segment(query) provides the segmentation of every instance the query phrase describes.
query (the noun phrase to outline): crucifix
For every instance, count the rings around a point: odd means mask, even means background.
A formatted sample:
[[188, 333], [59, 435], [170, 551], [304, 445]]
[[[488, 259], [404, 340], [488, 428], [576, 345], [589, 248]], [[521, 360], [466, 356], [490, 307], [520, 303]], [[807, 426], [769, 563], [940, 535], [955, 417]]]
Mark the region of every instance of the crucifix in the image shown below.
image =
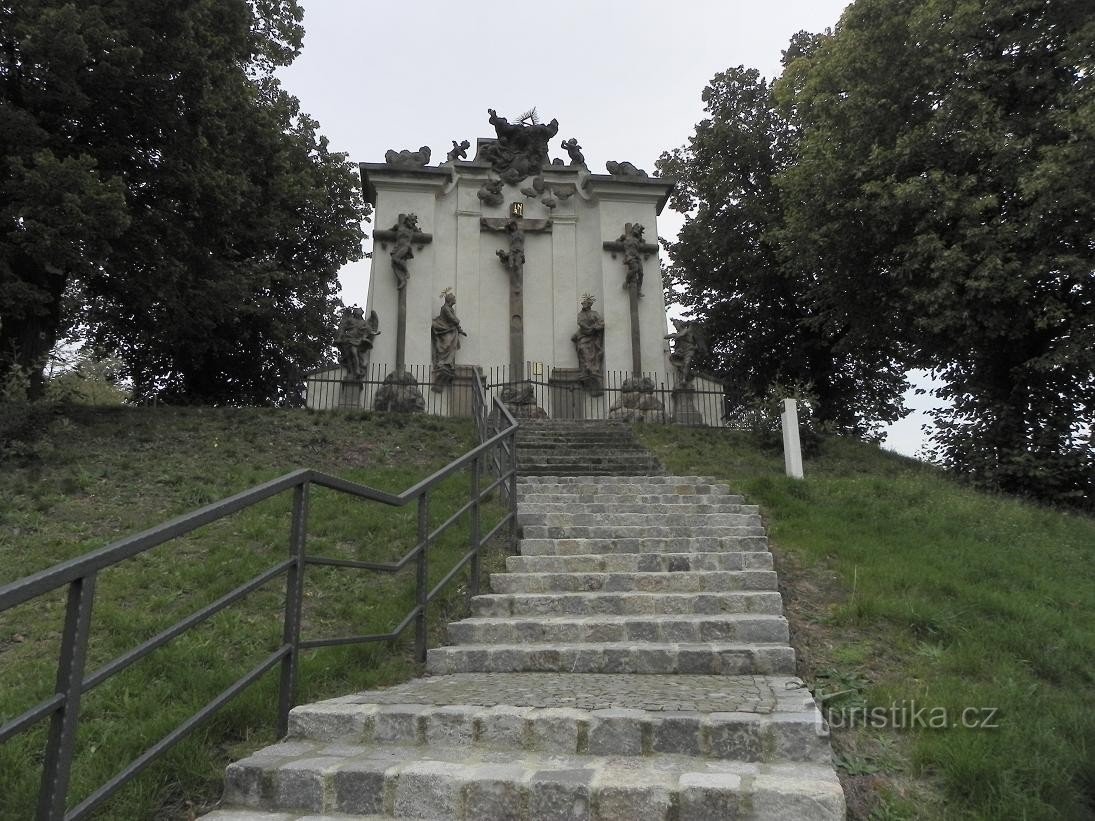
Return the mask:
[[509, 296], [510, 322], [510, 380], [514, 382], [522, 381], [524, 377], [523, 315], [523, 275], [525, 259], [524, 246], [526, 233], [551, 232], [551, 219], [523, 219], [523, 203], [512, 203], [511, 216], [507, 218], [481, 217], [481, 230], [505, 232], [509, 249], [499, 249], [496, 253], [509, 274], [510, 283]]
[[432, 235], [418, 231], [417, 214], [398, 214], [397, 222], [390, 230], [374, 230], [374, 237], [385, 250], [390, 241], [394, 246], [391, 252], [391, 265], [397, 281], [398, 303], [396, 351], [396, 372], [400, 373], [405, 370], [406, 358], [406, 335], [407, 313], [406, 290], [409, 274], [407, 262], [414, 257], [414, 246], [421, 246], [432, 242]]
[[613, 258], [619, 253], [623, 253], [626, 275], [624, 285], [629, 295], [633, 375], [637, 377], [642, 373], [641, 360], [640, 331], [638, 301], [642, 294], [641, 290], [643, 279], [643, 260], [658, 251], [658, 245], [643, 242], [644, 227], [637, 223], [626, 223], [623, 234], [616, 240], [604, 242], [603, 248], [612, 253]]

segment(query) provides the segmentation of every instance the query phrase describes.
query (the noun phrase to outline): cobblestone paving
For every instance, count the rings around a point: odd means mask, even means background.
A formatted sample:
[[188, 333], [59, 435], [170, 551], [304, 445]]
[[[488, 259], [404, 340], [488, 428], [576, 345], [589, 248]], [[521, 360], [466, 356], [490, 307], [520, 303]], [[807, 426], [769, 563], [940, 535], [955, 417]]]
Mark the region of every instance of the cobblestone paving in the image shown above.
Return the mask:
[[512, 673], [465, 673], [422, 678], [388, 688], [334, 699], [327, 703], [469, 705], [489, 707], [500, 705], [594, 710], [631, 708], [652, 711], [748, 712], [767, 714], [778, 711], [801, 709], [802, 698], [809, 695], [799, 679], [791, 677], [680, 675]]

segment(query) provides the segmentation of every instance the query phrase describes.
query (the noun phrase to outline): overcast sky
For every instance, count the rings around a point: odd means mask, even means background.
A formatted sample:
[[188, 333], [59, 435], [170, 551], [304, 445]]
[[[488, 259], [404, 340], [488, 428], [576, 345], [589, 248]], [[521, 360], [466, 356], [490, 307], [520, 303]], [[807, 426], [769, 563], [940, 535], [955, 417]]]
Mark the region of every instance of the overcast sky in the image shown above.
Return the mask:
[[[452, 141], [493, 136], [486, 109], [491, 107], [512, 120], [534, 106], [543, 121], [559, 119], [559, 139], [577, 137], [591, 171], [603, 174], [606, 160], [627, 160], [651, 172], [661, 152], [685, 144], [703, 115], [702, 90], [716, 73], [736, 65], [756, 68], [768, 79], [779, 74], [781, 53], [791, 36], [800, 29], [814, 32], [835, 26], [846, 0], [768, 0], [762, 3], [733, 0], [594, 0], [541, 3], [489, 0], [460, 4], [419, 0], [410, 4], [348, 0], [304, 0], [306, 33], [302, 55], [280, 75], [287, 90], [299, 97], [303, 110], [318, 120], [333, 149], [346, 152], [354, 162], [381, 162], [386, 150], [431, 146], [433, 165], [443, 161]], [[368, 260], [345, 268], [341, 275], [343, 302], [366, 304]], [[910, 454], [920, 445], [919, 419], [901, 424], [887, 445]], [[667, 208], [659, 220], [658, 235], [673, 238], [682, 220]], [[566, 157], [556, 145], [551, 156]]]

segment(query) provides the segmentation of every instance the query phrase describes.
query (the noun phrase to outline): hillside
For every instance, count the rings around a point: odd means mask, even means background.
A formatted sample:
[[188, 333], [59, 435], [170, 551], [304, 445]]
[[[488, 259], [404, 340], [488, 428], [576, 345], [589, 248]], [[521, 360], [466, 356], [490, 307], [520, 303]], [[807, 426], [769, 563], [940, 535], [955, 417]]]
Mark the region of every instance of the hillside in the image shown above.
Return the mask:
[[[784, 479], [781, 455], [758, 448], [746, 433], [649, 427], [639, 433], [672, 473], [717, 475], [761, 505], [766, 516], [803, 676], [833, 712], [834, 741], [850, 804], [857, 818], [1085, 818], [1095, 813], [1095, 700], [1090, 659], [1095, 658], [1095, 521], [968, 490], [928, 466], [859, 443], [830, 438], [806, 464], [806, 481]], [[65, 408], [0, 425], [0, 583], [7, 582], [300, 466], [308, 466], [398, 492], [468, 449], [474, 441], [470, 423], [436, 418], [243, 409]], [[84, 795], [251, 666], [278, 642], [284, 585], [276, 582], [86, 696], [73, 797]], [[92, 633], [92, 666], [154, 634], [285, 555], [289, 504], [283, 497], [152, 551], [101, 577]], [[273, 739], [276, 674], [272, 675], [110, 803], [102, 818], [184, 818], [218, 797], [224, 763]], [[304, 633], [317, 636], [389, 630], [409, 607], [410, 579], [320, 567], [309, 570]], [[56, 595], [0, 616], [0, 712], [11, 717], [40, 699], [53, 687], [62, 598]], [[412, 542], [414, 511], [372, 511], [321, 491], [314, 500], [309, 542], [314, 553], [386, 560], [402, 554]], [[418, 671], [405, 645], [314, 651], [303, 668], [301, 699], [314, 699], [398, 681]], [[30, 817], [38, 778], [42, 734], [0, 745], [0, 818]], [[926, 724], [938, 708], [986, 727], [902, 728], [916, 710]], [[432, 642], [464, 603], [459, 583], [434, 616]], [[437, 501], [435, 523], [465, 497], [462, 476]], [[439, 579], [462, 545], [442, 544], [430, 576]]]
[[[300, 467], [310, 467], [398, 493], [471, 448], [475, 436], [469, 420], [251, 409], [105, 408], [43, 408], [26, 417], [6, 416], [0, 476], [0, 585]], [[93, 690], [84, 696], [70, 807], [268, 655], [280, 643], [285, 584], [282, 577]], [[291, 495], [285, 494], [159, 547], [100, 574], [92, 620], [89, 672], [287, 557]], [[276, 670], [112, 800], [96, 818], [185, 818], [219, 797], [225, 763], [273, 738], [278, 683]], [[339, 568], [307, 568], [303, 635], [309, 638], [387, 632], [413, 607], [413, 563], [396, 576]], [[11, 718], [46, 697], [54, 685], [64, 596], [57, 592], [0, 615], [0, 715]], [[381, 508], [321, 489], [312, 491], [309, 554], [374, 561], [397, 560], [415, 543], [415, 508]], [[403, 680], [418, 673], [406, 638], [396, 647], [380, 644], [316, 650], [306, 654], [302, 667], [300, 699], [311, 700]], [[0, 745], [0, 819], [32, 817], [45, 733], [36, 731]], [[463, 611], [466, 575], [460, 575], [431, 613], [431, 644], [440, 643], [442, 626]], [[431, 500], [431, 527], [436, 527], [467, 498], [467, 474], [457, 473]], [[466, 549], [466, 530], [457, 538], [443, 537], [431, 552], [430, 583], [436, 583]], [[498, 551], [484, 562], [484, 572], [498, 568]], [[489, 509], [485, 521], [492, 526], [501, 512]]]
[[1095, 811], [1095, 520], [963, 488], [929, 466], [855, 441], [824, 439], [819, 453], [805, 461], [805, 482], [784, 478], [781, 453], [760, 450], [746, 433], [648, 427], [640, 435], [673, 473], [716, 475], [760, 505], [767, 519], [802, 675], [831, 710], [835, 745], [851, 811], [875, 818], [1091, 818]]

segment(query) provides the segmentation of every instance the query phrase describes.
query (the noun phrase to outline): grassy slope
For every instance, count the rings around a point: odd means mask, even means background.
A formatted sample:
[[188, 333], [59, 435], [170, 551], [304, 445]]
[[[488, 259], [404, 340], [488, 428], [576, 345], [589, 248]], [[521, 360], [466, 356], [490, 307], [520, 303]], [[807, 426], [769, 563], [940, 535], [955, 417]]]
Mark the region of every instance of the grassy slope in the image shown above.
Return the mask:
[[[473, 430], [467, 421], [268, 410], [73, 408], [41, 417], [0, 454], [0, 583], [8, 582], [301, 466], [309, 466], [398, 493], [473, 445]], [[278, 579], [84, 696], [72, 797], [80, 799], [279, 646], [285, 581]], [[93, 619], [89, 672], [287, 556], [290, 494], [286, 494], [157, 548], [100, 575]], [[225, 762], [273, 738], [276, 670], [113, 800], [97, 818], [179, 818], [217, 798]], [[414, 606], [412, 565], [398, 576], [329, 568], [308, 568], [303, 634], [310, 638], [388, 631]], [[0, 615], [0, 717], [16, 715], [52, 691], [62, 615], [62, 596], [52, 595]], [[415, 541], [415, 508], [381, 508], [321, 489], [312, 492], [309, 553], [384, 561], [400, 557]], [[306, 655], [302, 670], [301, 702], [402, 680], [418, 672], [405, 641], [398, 645], [324, 649]], [[36, 732], [0, 746], [0, 819], [31, 817], [38, 783], [43, 734]], [[436, 527], [467, 498], [467, 477], [463, 472], [445, 483], [431, 503], [431, 527]], [[430, 582], [437, 582], [466, 549], [463, 533], [443, 538], [431, 555]], [[439, 643], [441, 626], [463, 607], [463, 575], [434, 610], [431, 643]], [[486, 518], [489, 527], [501, 514], [493, 508]]]
[[[720, 476], [760, 505], [767, 517], [804, 678], [821, 693], [843, 693], [827, 701], [835, 709], [900, 705], [948, 709], [948, 722], [961, 721], [962, 708], [996, 708], [994, 729], [834, 729], [834, 742], [854, 813], [870, 817], [1089, 818], [1095, 815], [1095, 521], [976, 492], [951, 482], [929, 466], [854, 441], [825, 440], [818, 455], [805, 461], [805, 482], [784, 478], [781, 455], [758, 450], [744, 433], [648, 427], [641, 434], [672, 472]], [[989, 714], [968, 714], [975, 723]]]

